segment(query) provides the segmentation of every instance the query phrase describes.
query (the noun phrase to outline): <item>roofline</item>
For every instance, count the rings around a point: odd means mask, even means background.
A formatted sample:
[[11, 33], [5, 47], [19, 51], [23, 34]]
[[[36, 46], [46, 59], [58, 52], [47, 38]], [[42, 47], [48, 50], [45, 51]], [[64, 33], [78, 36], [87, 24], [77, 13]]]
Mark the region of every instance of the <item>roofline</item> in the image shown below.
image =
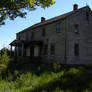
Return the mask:
[[[80, 10], [85, 8], [88, 7], [91, 10], [90, 7], [88, 5], [78, 9], [75, 11], [72, 10], [72, 11], [69, 12], [55, 17], [50, 19], [49, 19], [42, 23], [41, 22], [37, 23], [15, 34], [19, 34], [28, 31], [29, 29], [31, 30], [44, 25], [49, 24], [49, 23], [52, 23], [59, 20], [62, 20], [65, 19], [73, 14], [74, 14]], [[59, 18], [59, 17], [63, 17], [63, 18]], [[64, 16], [64, 15], [67, 15], [67, 16]], [[64, 16], [64, 17], [63, 16]], [[58, 19], [57, 19], [58, 18]], [[55, 20], [54, 20], [55, 19]], [[50, 21], [51, 20], [51, 21]], [[48, 22], [49, 21], [49, 22]]]

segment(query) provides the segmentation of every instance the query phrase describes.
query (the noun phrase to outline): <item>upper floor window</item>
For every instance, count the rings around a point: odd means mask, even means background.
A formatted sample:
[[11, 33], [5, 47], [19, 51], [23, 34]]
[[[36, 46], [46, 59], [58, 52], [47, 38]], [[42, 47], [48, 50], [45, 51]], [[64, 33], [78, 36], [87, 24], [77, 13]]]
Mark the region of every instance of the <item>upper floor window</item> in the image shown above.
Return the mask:
[[26, 36], [26, 40], [29, 40], [29, 33], [27, 31]]
[[33, 40], [34, 38], [34, 31], [32, 31], [31, 39]]
[[74, 30], [75, 33], [79, 33], [79, 27], [76, 23]]
[[44, 27], [42, 30], [42, 36], [45, 36], [46, 34], [46, 29]]
[[17, 39], [20, 40], [20, 35], [19, 36], [18, 34]]
[[51, 44], [50, 49], [50, 53], [51, 55], [55, 55], [55, 44]]
[[61, 32], [60, 24], [59, 22], [56, 26], [56, 32]]
[[86, 20], [89, 21], [89, 12], [86, 12]]
[[79, 56], [79, 45], [80, 44], [76, 43], [75, 42], [74, 51], [75, 56]]

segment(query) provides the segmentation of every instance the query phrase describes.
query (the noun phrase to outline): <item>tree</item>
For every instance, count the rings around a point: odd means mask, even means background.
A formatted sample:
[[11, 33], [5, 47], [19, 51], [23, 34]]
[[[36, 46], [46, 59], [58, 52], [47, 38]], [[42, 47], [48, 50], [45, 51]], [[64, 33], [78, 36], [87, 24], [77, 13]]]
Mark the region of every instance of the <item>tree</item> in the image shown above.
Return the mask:
[[6, 51], [8, 56], [10, 56], [10, 50], [7, 48], [5, 47], [1, 49], [0, 52], [1, 57], [5, 52]]
[[5, 23], [5, 19], [10, 18], [12, 20], [13, 20], [17, 17], [19, 16], [23, 18], [23, 16], [24, 18], [26, 14], [26, 10], [27, 10], [31, 11], [36, 9], [38, 7], [36, 6], [41, 6], [42, 8], [49, 7], [55, 3], [55, 0], [2, 0], [0, 3], [0, 25], [6, 24]]

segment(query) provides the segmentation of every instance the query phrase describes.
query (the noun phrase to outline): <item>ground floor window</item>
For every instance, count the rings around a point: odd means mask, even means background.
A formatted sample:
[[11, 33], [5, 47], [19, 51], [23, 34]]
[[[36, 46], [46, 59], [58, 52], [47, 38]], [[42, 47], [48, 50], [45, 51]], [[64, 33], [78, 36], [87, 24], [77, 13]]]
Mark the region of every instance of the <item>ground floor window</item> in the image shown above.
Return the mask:
[[76, 43], [75, 42], [74, 51], [75, 56], [79, 56], [79, 45], [80, 44]]
[[48, 44], [44, 45], [44, 55], [47, 55], [48, 53], [48, 45], [46, 45]]
[[51, 55], [55, 55], [55, 44], [51, 44], [50, 49], [50, 53]]

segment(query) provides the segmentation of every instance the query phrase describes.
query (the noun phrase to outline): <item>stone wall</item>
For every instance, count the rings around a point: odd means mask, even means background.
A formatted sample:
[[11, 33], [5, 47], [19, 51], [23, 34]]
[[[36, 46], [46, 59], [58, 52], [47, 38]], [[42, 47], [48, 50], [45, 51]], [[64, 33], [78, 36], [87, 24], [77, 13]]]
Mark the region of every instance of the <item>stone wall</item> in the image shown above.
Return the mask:
[[[67, 45], [66, 43], [67, 47], [67, 64], [92, 64], [92, 14], [89, 8], [88, 7], [83, 9], [82, 9], [78, 12], [69, 17], [68, 16], [66, 23], [67, 21], [67, 28], [66, 26], [67, 30]], [[77, 42], [79, 45], [79, 56], [75, 56], [74, 51], [74, 44]], [[77, 35], [74, 31], [74, 28], [76, 24], [77, 24], [79, 28], [77, 29], [79, 29], [79, 33]], [[89, 12], [89, 22], [86, 18], [86, 12]]]

